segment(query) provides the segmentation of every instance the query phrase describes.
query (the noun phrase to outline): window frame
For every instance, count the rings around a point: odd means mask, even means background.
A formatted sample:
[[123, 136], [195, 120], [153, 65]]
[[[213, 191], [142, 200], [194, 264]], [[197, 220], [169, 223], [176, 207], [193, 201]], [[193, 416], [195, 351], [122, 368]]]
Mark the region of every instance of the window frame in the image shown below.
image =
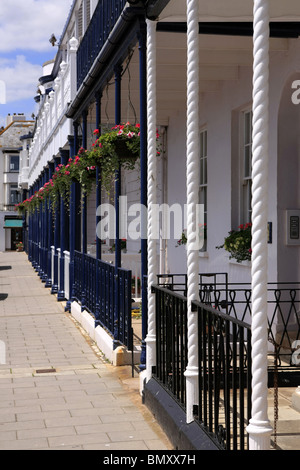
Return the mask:
[[239, 156], [240, 166], [240, 214], [239, 218], [241, 224], [251, 223], [252, 219], [252, 144], [253, 146], [252, 133], [253, 127], [252, 120], [253, 118], [252, 107], [248, 107], [243, 109], [240, 114], [240, 152]]
[[[200, 128], [199, 137], [199, 190], [199, 203], [204, 205], [204, 224], [206, 224], [206, 236], [207, 234], [207, 228], [208, 206], [207, 199], [208, 193], [208, 135], [207, 126]], [[207, 236], [200, 251], [205, 253], [207, 250]], [[202, 198], [202, 194], [204, 195]]]

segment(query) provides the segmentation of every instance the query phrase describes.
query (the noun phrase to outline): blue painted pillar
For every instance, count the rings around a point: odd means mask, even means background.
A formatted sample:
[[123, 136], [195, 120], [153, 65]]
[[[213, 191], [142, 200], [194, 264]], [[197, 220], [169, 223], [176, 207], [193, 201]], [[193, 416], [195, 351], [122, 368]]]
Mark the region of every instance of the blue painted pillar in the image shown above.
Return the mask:
[[[41, 269], [41, 241], [42, 237], [41, 210], [41, 203], [38, 208], [36, 210], [36, 224], [37, 252], [37, 256], [35, 269], [38, 274], [39, 275], [40, 275]], [[41, 175], [40, 175], [37, 181], [36, 190], [37, 192], [41, 186]]]
[[[28, 216], [28, 258], [31, 263], [32, 261], [32, 215], [29, 211]], [[28, 193], [28, 197], [30, 198], [32, 194], [32, 187], [30, 187]]]
[[[81, 201], [81, 190], [80, 185], [79, 183], [75, 183], [75, 190], [74, 188], [75, 196], [74, 194], [75, 200], [75, 228], [76, 226], [75, 233], [75, 250], [80, 252], [81, 250], [81, 214], [79, 209]], [[73, 124], [74, 132], [74, 155], [76, 155], [79, 149], [79, 139], [78, 130], [79, 126], [78, 122], [74, 122]]]
[[[146, 50], [146, 24], [143, 18], [140, 23], [140, 30], [138, 35], [139, 43], [140, 93], [140, 163], [141, 195], [141, 203], [142, 207], [147, 207], [147, 123], [147, 96], [146, 73], [146, 63], [147, 59]], [[142, 344], [140, 364], [140, 369], [144, 370], [146, 366], [146, 347], [145, 340], [147, 333], [147, 277], [148, 268], [147, 255], [147, 221], [145, 211], [142, 211], [141, 216], [141, 230], [142, 234], [141, 239], [141, 276], [142, 298]]]
[[[23, 224], [22, 225], [22, 238], [24, 249], [24, 250], [28, 255], [28, 233], [27, 216], [26, 211], [23, 215], [22, 220]], [[21, 200], [23, 201], [27, 199], [27, 190], [23, 189], [21, 195]]]
[[[101, 175], [100, 168], [101, 167], [97, 166], [96, 171], [96, 208], [101, 205]], [[102, 94], [98, 94], [96, 97], [96, 129], [98, 129], [100, 133], [99, 135], [101, 135], [101, 103]], [[101, 259], [102, 255], [102, 247], [101, 240], [96, 234], [96, 255], [97, 259]], [[97, 225], [100, 221], [100, 217], [96, 215], [96, 227], [98, 226]]]
[[[47, 202], [47, 220], [48, 218], [47, 226], [48, 230], [47, 243], [47, 278], [45, 283], [45, 287], [47, 288], [51, 288], [52, 284], [52, 275], [51, 268], [52, 270], [51, 259], [52, 261], [51, 254], [51, 246], [53, 246], [54, 240], [53, 221], [53, 217], [51, 200], [49, 199]], [[48, 181], [52, 180], [52, 176], [54, 171], [54, 162], [53, 164], [52, 162], [48, 164]]]
[[[55, 206], [54, 223], [54, 264], [53, 283], [51, 289], [51, 294], [57, 294], [59, 289], [58, 282], [58, 268], [59, 270], [58, 261], [58, 254], [57, 249], [59, 248], [60, 244], [60, 201], [58, 201], [56, 208]], [[60, 157], [55, 157], [54, 159], [54, 163], [55, 169], [60, 162]]]
[[[60, 254], [60, 260], [58, 269], [60, 270], [59, 282], [57, 298], [58, 301], [62, 301], [65, 300], [64, 284], [65, 264], [65, 257], [64, 252], [67, 246], [67, 233], [66, 229], [67, 223], [67, 214], [65, 202], [62, 196], [60, 199], [60, 232], [59, 236]], [[60, 148], [60, 161], [62, 165], [66, 165], [68, 160], [69, 152]]]
[[[74, 298], [74, 255], [75, 251], [76, 231], [76, 206], [75, 201], [76, 183], [72, 182], [70, 188], [69, 216], [69, 251], [70, 255], [69, 274], [69, 289], [70, 295], [66, 305], [65, 311], [71, 312], [71, 304]], [[68, 138], [69, 146], [69, 158], [74, 158], [75, 154], [75, 136], [70, 135]]]
[[[82, 253], [87, 255], [87, 197], [85, 193], [82, 196]], [[85, 110], [82, 114], [82, 146], [85, 150], [87, 147], [87, 111]], [[82, 286], [81, 309], [84, 310], [85, 308], [86, 297], [85, 280], [85, 267], [84, 258], [83, 256], [82, 277]]]
[[[97, 321], [100, 317], [100, 272], [98, 268], [98, 264], [97, 263], [96, 272], [96, 309], [95, 313], [96, 321], [97, 326]], [[99, 165], [96, 168], [96, 209], [101, 205], [101, 171]], [[102, 94], [100, 93], [96, 95], [96, 127], [99, 131], [99, 136], [101, 133], [101, 102]], [[101, 260], [102, 254], [102, 246], [101, 239], [96, 235], [96, 256], [97, 260]], [[96, 228], [100, 221], [100, 217], [96, 215]]]
[[[116, 229], [115, 240], [115, 299], [114, 322], [114, 349], [119, 345], [118, 338], [119, 310], [119, 285], [118, 268], [121, 267], [121, 247], [120, 238], [119, 209], [119, 200], [121, 193], [121, 167], [116, 171], [115, 180], [115, 215], [116, 219], [115, 224]], [[115, 124], [118, 125], [121, 123], [121, 77], [122, 67], [119, 65], [115, 67]]]
[[[87, 252], [87, 199], [86, 194], [84, 194], [82, 200], [83, 198], [82, 217], [82, 252], [86, 254]], [[87, 111], [82, 112], [82, 147], [87, 150]]]
[[[48, 211], [47, 202], [45, 198], [44, 198], [41, 204], [42, 208], [42, 212], [41, 216], [42, 220], [42, 245], [41, 249], [42, 257], [42, 263], [41, 280], [45, 283], [47, 279], [47, 251], [48, 229]], [[43, 187], [48, 180], [49, 169], [45, 166], [43, 173], [42, 182]]]

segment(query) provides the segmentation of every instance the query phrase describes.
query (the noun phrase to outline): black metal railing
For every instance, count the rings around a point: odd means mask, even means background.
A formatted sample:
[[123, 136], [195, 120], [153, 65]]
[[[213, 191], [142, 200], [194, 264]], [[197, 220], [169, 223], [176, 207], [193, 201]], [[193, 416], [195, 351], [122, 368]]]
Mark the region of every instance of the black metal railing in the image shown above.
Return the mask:
[[217, 439], [221, 447], [227, 450], [246, 450], [248, 446], [248, 435], [245, 429], [251, 416], [251, 329], [250, 325], [233, 318], [199, 302], [192, 302], [192, 309], [198, 316], [198, 333], [199, 397], [198, 404], [195, 408], [195, 420], [212, 438]]
[[[251, 415], [251, 329], [249, 324], [244, 323], [200, 302], [192, 302], [192, 310], [197, 316], [197, 327], [199, 378], [198, 386], [199, 392], [198, 403], [194, 408], [195, 420], [213, 440], [219, 443], [220, 448], [228, 450], [247, 449], [248, 443], [248, 436], [245, 429]], [[186, 382], [185, 373], [188, 363], [187, 297], [164, 287], [156, 285], [152, 287], [152, 291], [155, 295], [156, 303], [156, 364], [153, 371], [153, 376], [168, 392], [181, 407], [186, 411]]]
[[79, 88], [105, 43], [108, 37], [120, 16], [126, 4], [126, 0], [100, 0], [96, 8], [92, 18], [78, 49], [77, 54], [77, 88]]
[[[300, 339], [300, 283], [296, 282], [279, 283], [268, 283], [268, 334], [270, 346], [269, 351], [269, 356], [275, 356], [279, 366], [289, 368], [297, 365], [294, 360], [295, 355]], [[199, 297], [201, 302], [229, 315], [234, 318], [251, 324], [251, 301], [252, 291], [250, 283], [229, 283], [227, 273], [199, 274]], [[183, 274], [158, 275], [158, 283], [168, 289], [186, 296], [187, 290], [187, 276]]]
[[106, 329], [113, 336], [115, 341], [119, 342], [131, 350], [133, 346], [133, 339], [131, 317], [131, 271], [120, 268], [116, 269], [112, 264], [97, 259], [89, 255], [76, 251], [74, 252], [74, 272], [73, 299], [78, 301], [83, 309], [87, 310], [95, 317], [95, 321]]
[[168, 390], [182, 407], [184, 410], [186, 403], [186, 389], [184, 373], [187, 366], [187, 299], [181, 295], [159, 286], [152, 286], [152, 290], [155, 294], [156, 308], [156, 366], [153, 374], [163, 387]]

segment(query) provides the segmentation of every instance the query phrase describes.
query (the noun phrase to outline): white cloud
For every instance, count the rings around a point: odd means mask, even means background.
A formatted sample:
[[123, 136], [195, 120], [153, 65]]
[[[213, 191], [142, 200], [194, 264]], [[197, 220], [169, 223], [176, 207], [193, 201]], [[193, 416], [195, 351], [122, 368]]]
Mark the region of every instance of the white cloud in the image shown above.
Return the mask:
[[42, 66], [32, 64], [26, 60], [25, 56], [19, 55], [14, 59], [0, 59], [0, 74], [1, 80], [5, 83], [6, 93], [6, 103], [14, 102], [20, 100], [27, 99], [32, 99], [36, 94], [38, 80], [42, 74]]
[[2, 0], [0, 4], [0, 52], [9, 52], [18, 49], [26, 50], [43, 51], [49, 49], [49, 38], [53, 32], [59, 40], [72, 4], [72, 0], [12, 0], [6, 1]]

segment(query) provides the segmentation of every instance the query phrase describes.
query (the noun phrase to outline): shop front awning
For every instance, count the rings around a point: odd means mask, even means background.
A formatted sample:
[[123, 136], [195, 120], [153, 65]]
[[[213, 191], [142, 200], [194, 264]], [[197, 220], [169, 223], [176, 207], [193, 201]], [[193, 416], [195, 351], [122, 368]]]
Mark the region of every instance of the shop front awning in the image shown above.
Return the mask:
[[5, 229], [10, 228], [22, 228], [23, 226], [23, 221], [19, 219], [7, 219], [6, 221], [5, 219], [4, 227]]

